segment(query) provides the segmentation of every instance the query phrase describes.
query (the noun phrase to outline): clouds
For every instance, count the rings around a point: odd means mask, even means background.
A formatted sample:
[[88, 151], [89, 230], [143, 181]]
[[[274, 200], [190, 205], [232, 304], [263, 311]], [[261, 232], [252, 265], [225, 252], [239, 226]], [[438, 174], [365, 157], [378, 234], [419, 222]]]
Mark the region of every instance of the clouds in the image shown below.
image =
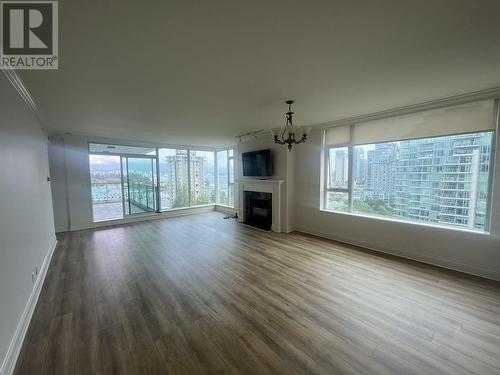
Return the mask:
[[92, 171], [106, 171], [120, 169], [120, 156], [102, 155], [89, 155], [90, 169]]

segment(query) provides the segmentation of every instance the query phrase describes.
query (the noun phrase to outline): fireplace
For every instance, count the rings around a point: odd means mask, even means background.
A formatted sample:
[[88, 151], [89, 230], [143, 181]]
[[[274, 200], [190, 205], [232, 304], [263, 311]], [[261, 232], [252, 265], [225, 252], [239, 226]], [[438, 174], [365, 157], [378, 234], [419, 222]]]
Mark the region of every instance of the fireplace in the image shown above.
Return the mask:
[[244, 223], [265, 230], [271, 230], [272, 220], [272, 194], [264, 192], [244, 191], [245, 211]]
[[[265, 209], [267, 218], [265, 227], [269, 228], [268, 219], [271, 224], [271, 230], [276, 232], [287, 231], [287, 222], [282, 220], [282, 206], [281, 202], [283, 194], [282, 190], [283, 180], [276, 180], [270, 179], [266, 180], [246, 179], [238, 180], [238, 221], [243, 223], [252, 221], [255, 215], [262, 216]], [[252, 209], [248, 217], [247, 214], [247, 207], [252, 205], [249, 199], [251, 194], [256, 194], [256, 199], [268, 200], [267, 205], [261, 204], [264, 202], [254, 202], [253, 206], [257, 207], [257, 209]], [[260, 193], [266, 193], [267, 195], [260, 195]], [[261, 216], [260, 221], [264, 220]], [[250, 223], [250, 225], [255, 225]]]

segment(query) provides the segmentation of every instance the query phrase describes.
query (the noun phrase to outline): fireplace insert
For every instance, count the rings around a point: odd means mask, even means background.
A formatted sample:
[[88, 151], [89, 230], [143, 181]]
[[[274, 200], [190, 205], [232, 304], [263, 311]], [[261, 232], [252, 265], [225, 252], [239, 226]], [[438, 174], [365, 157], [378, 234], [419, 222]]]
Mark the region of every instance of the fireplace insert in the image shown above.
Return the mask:
[[268, 193], [248, 191], [244, 191], [245, 209], [245, 214], [244, 223], [264, 230], [271, 230], [272, 220], [272, 194]]

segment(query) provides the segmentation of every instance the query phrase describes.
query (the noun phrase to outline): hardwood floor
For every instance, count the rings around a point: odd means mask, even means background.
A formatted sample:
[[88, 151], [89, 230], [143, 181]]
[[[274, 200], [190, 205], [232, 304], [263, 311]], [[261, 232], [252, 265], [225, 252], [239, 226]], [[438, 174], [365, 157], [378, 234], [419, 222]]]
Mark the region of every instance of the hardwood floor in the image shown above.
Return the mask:
[[296, 233], [288, 235], [262, 232], [222, 218], [217, 212], [96, 230], [88, 230], [61, 235], [16, 368], [16, 374], [349, 374], [500, 374], [500, 284], [410, 261], [364, 251], [353, 247]]

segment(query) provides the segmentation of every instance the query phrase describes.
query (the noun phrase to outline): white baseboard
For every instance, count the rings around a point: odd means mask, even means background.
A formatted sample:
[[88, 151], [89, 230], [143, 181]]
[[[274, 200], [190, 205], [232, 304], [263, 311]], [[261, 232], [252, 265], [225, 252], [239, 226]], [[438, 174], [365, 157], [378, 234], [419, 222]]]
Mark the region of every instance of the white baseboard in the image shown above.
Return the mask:
[[300, 228], [295, 228], [296, 231], [348, 244], [364, 248], [378, 252], [384, 253], [432, 265], [481, 277], [493, 280], [500, 281], [500, 272], [477, 267], [463, 264], [456, 262], [440, 258], [427, 256], [419, 254], [418, 255], [405, 252], [398, 249], [383, 248], [378, 248], [362, 241], [356, 241], [327, 233], [323, 233], [302, 227]]
[[63, 226], [65, 227], [55, 227], [55, 232], [58, 233], [67, 232], [68, 230], [68, 226]]
[[226, 206], [220, 205], [216, 205], [215, 208], [216, 211], [221, 212], [226, 214], [231, 215], [235, 213], [237, 213], [238, 210], [234, 208]]
[[26, 305], [20, 319], [0, 369], [0, 375], [10, 375], [13, 373], [19, 355], [34, 311], [51, 261], [55, 249], [57, 244], [57, 239], [54, 240], [53, 244], [46, 255], [35, 283]]

